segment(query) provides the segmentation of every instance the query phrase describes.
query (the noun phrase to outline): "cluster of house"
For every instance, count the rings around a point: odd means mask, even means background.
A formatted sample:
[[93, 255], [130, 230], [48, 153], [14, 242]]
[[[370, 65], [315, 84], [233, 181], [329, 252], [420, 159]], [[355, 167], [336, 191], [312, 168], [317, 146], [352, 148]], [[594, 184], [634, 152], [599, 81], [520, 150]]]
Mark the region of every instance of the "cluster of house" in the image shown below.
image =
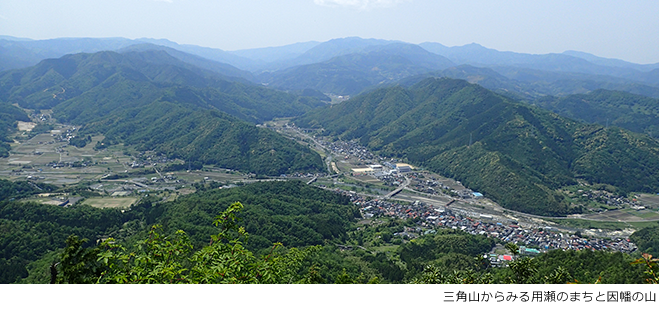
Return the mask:
[[75, 137], [75, 134], [74, 134], [77, 129], [76, 127], [71, 127], [73, 128], [67, 128], [65, 132], [62, 132], [62, 130], [51, 130], [50, 132], [52, 137], [54, 137], [55, 141], [58, 142], [66, 142], [68, 143], [71, 139]]
[[442, 190], [451, 190], [451, 188], [438, 181], [434, 178], [423, 178], [425, 179], [417, 178], [410, 178], [414, 181], [408, 186], [416, 191], [431, 194], [438, 194], [442, 192]]
[[628, 207], [634, 209], [640, 210], [647, 208], [635, 198], [630, 199], [626, 197], [619, 196], [609, 192], [600, 190], [578, 190], [576, 193], [577, 196], [586, 199], [599, 202], [600, 203], [615, 207], [622, 208]]
[[[349, 196], [352, 202], [359, 206], [364, 218], [384, 216], [402, 219], [414, 218], [418, 225], [417, 230], [423, 233], [431, 233], [440, 228], [458, 229], [474, 235], [482, 235], [500, 240], [506, 243], [512, 243], [522, 246], [521, 254], [536, 254], [552, 249], [575, 250], [606, 250], [630, 253], [636, 250], [636, 245], [627, 238], [605, 239], [594, 237], [585, 237], [560, 231], [553, 227], [532, 224], [520, 225], [515, 221], [500, 221], [489, 214], [477, 214], [454, 208], [444, 207], [437, 207], [417, 201], [409, 205], [383, 200], [370, 200], [354, 192], [339, 191]], [[415, 238], [415, 233], [411, 231], [403, 231], [400, 236]], [[507, 261], [498, 256], [495, 260]]]
[[378, 157], [374, 155], [364, 147], [355, 142], [351, 141], [340, 141], [328, 142], [323, 140], [319, 140], [319, 143], [328, 149], [332, 151], [332, 153], [337, 154], [344, 156], [344, 159], [348, 159], [349, 157], [353, 157], [363, 161], [372, 161]]
[[125, 166], [126, 165], [132, 168], [138, 168], [148, 166], [157, 166], [158, 164], [162, 164], [174, 162], [174, 159], [170, 159], [164, 154], [159, 154], [157, 155], [153, 154], [149, 154], [153, 152], [140, 152], [136, 158], [133, 162], [125, 162]]
[[33, 119], [36, 118], [37, 118], [42, 122], [44, 122], [50, 119], [52, 117], [48, 114], [45, 114], [35, 113], [31, 115]]
[[438, 195], [447, 194], [453, 197], [458, 197], [464, 199], [479, 199], [483, 198], [483, 194], [471, 190], [467, 188], [457, 190], [450, 187], [444, 184], [433, 177], [426, 177], [420, 178], [418, 173], [408, 174], [408, 178], [412, 181], [408, 187], [416, 191], [420, 192], [434, 195]]
[[381, 175], [377, 176], [378, 179], [383, 182], [384, 185], [397, 187], [404, 183], [405, 179], [402, 175], [398, 174], [388, 174], [386, 175]]

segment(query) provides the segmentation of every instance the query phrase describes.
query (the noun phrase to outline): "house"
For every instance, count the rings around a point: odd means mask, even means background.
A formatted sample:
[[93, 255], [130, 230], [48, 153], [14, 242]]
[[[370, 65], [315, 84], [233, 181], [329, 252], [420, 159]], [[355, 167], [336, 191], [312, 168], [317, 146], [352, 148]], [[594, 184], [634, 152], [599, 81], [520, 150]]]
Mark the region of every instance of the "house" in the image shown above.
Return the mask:
[[458, 191], [457, 193], [461, 198], [466, 199], [473, 198], [473, 192], [469, 190], [465, 189], [465, 190]]

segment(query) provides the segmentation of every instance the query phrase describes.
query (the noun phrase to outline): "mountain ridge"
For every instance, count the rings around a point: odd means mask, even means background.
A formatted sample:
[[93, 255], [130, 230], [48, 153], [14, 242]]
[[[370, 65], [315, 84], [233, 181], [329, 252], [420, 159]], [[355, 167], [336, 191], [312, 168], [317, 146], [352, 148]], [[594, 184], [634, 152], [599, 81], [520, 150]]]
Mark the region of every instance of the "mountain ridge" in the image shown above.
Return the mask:
[[545, 215], [562, 215], [579, 212], [579, 208], [572, 207], [556, 190], [561, 187], [577, 183], [578, 179], [617, 186], [622, 192], [657, 190], [657, 140], [614, 127], [607, 128], [597, 125], [583, 124], [526, 104], [517, 103], [477, 85], [461, 80], [431, 78], [422, 81], [408, 88], [398, 86], [380, 89], [360, 95], [342, 103], [310, 112], [295, 120], [298, 125], [306, 128], [315, 127], [324, 128], [324, 134], [348, 140], [354, 139], [383, 156], [401, 158], [415, 165], [424, 166], [442, 175], [455, 178], [467, 186], [481, 192], [507, 208], [524, 212]]
[[320, 156], [301, 144], [295, 143], [267, 129], [259, 128], [253, 124], [275, 117], [295, 116], [323, 103], [317, 99], [286, 94], [262, 87], [224, 80], [214, 73], [190, 66], [162, 51], [78, 54], [45, 60], [35, 67], [0, 73], [0, 87], [5, 101], [18, 102], [21, 106], [36, 109], [52, 109], [55, 119], [81, 126], [80, 135], [103, 134], [106, 138], [96, 146], [101, 148], [121, 142], [141, 150], [155, 150], [171, 157], [211, 164], [258, 174], [277, 175], [299, 171], [317, 172], [324, 170]]

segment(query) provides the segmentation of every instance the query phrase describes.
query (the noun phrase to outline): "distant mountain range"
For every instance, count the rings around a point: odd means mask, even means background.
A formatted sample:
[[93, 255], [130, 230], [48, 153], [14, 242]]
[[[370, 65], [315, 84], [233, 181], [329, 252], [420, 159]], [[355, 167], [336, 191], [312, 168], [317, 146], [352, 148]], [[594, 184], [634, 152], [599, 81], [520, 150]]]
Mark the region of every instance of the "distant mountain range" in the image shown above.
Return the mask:
[[298, 66], [259, 76], [260, 80], [272, 87], [286, 90], [312, 88], [327, 93], [355, 95], [375, 85], [395, 82], [404, 78], [450, 67], [454, 64], [444, 57], [433, 54], [416, 45], [397, 43], [385, 44], [387, 45], [369, 46], [359, 53], [354, 53], [335, 57], [323, 62]]
[[466, 80], [515, 99], [530, 102], [538, 98], [546, 96], [565, 96], [573, 94], [583, 94], [600, 89], [604, 89], [627, 92], [657, 99], [659, 95], [659, 90], [657, 86], [648, 85], [610, 76], [600, 75], [589, 75], [580, 73], [560, 72], [552, 72], [532, 69], [512, 67], [476, 67], [469, 65], [459, 65], [446, 69], [408, 77], [386, 85], [387, 86], [398, 84], [404, 86], [410, 86], [424, 79], [431, 77], [446, 77]]
[[563, 186], [575, 184], [581, 179], [590, 182], [614, 185], [622, 192], [642, 191], [655, 193], [658, 189], [658, 141], [644, 134], [636, 134], [618, 127], [584, 124], [527, 104], [517, 103], [477, 85], [462, 80], [428, 78], [406, 89], [400, 86], [379, 89], [356, 97], [343, 103], [314, 110], [296, 120], [298, 126], [323, 128], [325, 134], [348, 140], [356, 139], [362, 144], [384, 156], [401, 158], [410, 163], [423, 166], [441, 174], [457, 179], [467, 186], [483, 193], [507, 208], [524, 212], [546, 215], [562, 215], [581, 211], [572, 207], [556, 189]]
[[[163, 39], [140, 39], [132, 40], [121, 38], [96, 39], [88, 38], [68, 38], [45, 40], [30, 40], [4, 36], [0, 38], [0, 71], [30, 66], [46, 58], [58, 58], [67, 54], [86, 52], [160, 49], [181, 60], [199, 66], [210, 60], [217, 63], [204, 68], [222, 67], [223, 74], [287, 90], [310, 88], [339, 95], [352, 95], [386, 84], [393, 84], [408, 78], [418, 81], [430, 76], [460, 77], [449, 71], [443, 73], [438, 71], [467, 65], [482, 69], [491, 69], [510, 80], [504, 81], [490, 71], [470, 80], [485, 87], [528, 101], [546, 95], [560, 96], [589, 92], [600, 88], [623, 91], [658, 98], [658, 64], [636, 64], [615, 59], [608, 59], [577, 51], [569, 51], [559, 54], [546, 54], [538, 55], [499, 51], [474, 44], [452, 47], [430, 42], [417, 45], [394, 41], [350, 37], [321, 42], [311, 41], [275, 47], [230, 51], [191, 45], [182, 45]], [[495, 88], [484, 80], [500, 79], [500, 88]], [[231, 71], [227, 65], [235, 67]]]
[[[615, 186], [621, 191], [657, 192], [658, 106], [657, 65], [638, 65], [576, 52], [561, 54], [534, 55], [495, 51], [475, 44], [454, 48], [428, 43], [417, 45], [393, 41], [350, 38], [296, 44], [282, 47], [230, 52], [152, 39], [60, 39], [35, 41], [6, 38], [0, 39], [0, 60], [17, 67], [44, 57], [72, 51], [85, 52], [40, 60], [33, 66], [0, 72], [0, 103], [6, 108], [1, 115], [3, 137], [12, 131], [13, 121], [27, 117], [11, 103], [30, 109], [52, 109], [58, 120], [82, 126], [82, 134], [102, 133], [106, 138], [98, 148], [122, 142], [141, 150], [154, 150], [176, 157], [260, 174], [277, 175], [294, 171], [323, 171], [324, 167], [319, 155], [302, 145], [254, 125], [278, 117], [298, 117], [299, 124], [323, 127], [327, 133], [347, 139], [356, 139], [384, 155], [400, 157], [458, 179], [509, 208], [539, 214], [566, 214], [575, 211], [556, 190], [581, 180]], [[327, 94], [349, 94], [355, 99], [329, 107]], [[0, 141], [0, 147], [7, 150], [9, 145]]]

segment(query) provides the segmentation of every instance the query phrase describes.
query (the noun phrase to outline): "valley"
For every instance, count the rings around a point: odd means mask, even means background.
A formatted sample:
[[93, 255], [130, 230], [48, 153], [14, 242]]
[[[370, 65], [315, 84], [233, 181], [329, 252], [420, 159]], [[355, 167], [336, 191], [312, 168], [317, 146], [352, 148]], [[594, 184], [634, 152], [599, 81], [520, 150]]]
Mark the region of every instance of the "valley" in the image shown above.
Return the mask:
[[[30, 137], [31, 124], [16, 134], [9, 157], [0, 159], [0, 177], [13, 181], [24, 180], [54, 184], [89, 194], [61, 193], [52, 197], [30, 198], [25, 200], [54, 204], [72, 205], [78, 202], [98, 207], [113, 207], [127, 210], [146, 194], [161, 197], [162, 201], [172, 201], [181, 196], [196, 192], [196, 186], [232, 187], [255, 182], [301, 180], [322, 188], [377, 201], [389, 201], [397, 205], [424, 204], [428, 210], [445, 209], [488, 223], [515, 223], [522, 228], [531, 229], [545, 228], [569, 234], [582, 230], [585, 234], [603, 238], [626, 238], [636, 230], [658, 222], [658, 205], [654, 203], [653, 194], [635, 194], [636, 203], [617, 206], [598, 197], [587, 198], [580, 196], [582, 204], [593, 206], [588, 213], [559, 217], [547, 217], [507, 210], [488, 198], [465, 187], [459, 182], [418, 167], [408, 172], [396, 172], [397, 158], [383, 158], [356, 144], [330, 140], [316, 135], [317, 130], [301, 129], [292, 124], [290, 119], [278, 119], [259, 126], [273, 130], [312, 148], [324, 158], [328, 170], [337, 173], [282, 175], [278, 177], [263, 177], [209, 165], [190, 167], [181, 159], [170, 159], [152, 152], [138, 152], [121, 144], [95, 150], [94, 145], [103, 140], [104, 136], [91, 136], [91, 142], [80, 148], [70, 145], [66, 136], [78, 136], [78, 127], [51, 122], [53, 130]], [[586, 183], [571, 189], [576, 193], [595, 191]], [[406, 219], [411, 216], [402, 213], [390, 216]], [[623, 199], [605, 191], [599, 191], [619, 200]], [[175, 165], [182, 167], [173, 172], [168, 168]]]
[[[76, 283], [160, 283], [165, 279], [180, 283], [502, 283], [561, 283], [593, 280], [607, 268], [605, 283], [643, 282], [643, 269], [630, 263], [642, 253], [657, 253], [658, 197], [657, 85], [653, 80], [658, 65], [623, 64], [625, 68], [596, 65], [580, 54], [542, 55], [513, 54], [489, 50], [474, 44], [458, 48], [352, 37], [302, 45], [286, 58], [268, 58], [264, 51], [233, 54], [151, 40], [109, 40], [113, 48], [63, 55], [0, 73], [0, 270], [1, 283], [47, 283], [49, 264], [74, 252], [92, 254], [78, 280], [56, 276], [50, 281]], [[162, 244], [179, 255], [159, 266], [140, 266], [156, 253]], [[161, 269], [156, 279], [145, 277], [127, 281], [126, 274], [172, 265], [178, 276]], [[242, 269], [220, 273], [209, 271], [223, 264], [217, 255], [228, 255]], [[527, 279], [514, 279], [516, 265], [540, 262]], [[136, 250], [142, 258], [113, 265], [120, 252]], [[271, 62], [250, 62], [247, 55], [267, 57]], [[53, 269], [72, 275], [67, 266]]]
[[[636, 230], [658, 221], [658, 206], [654, 199], [657, 195], [638, 193], [633, 196], [641, 201], [633, 204], [615, 206], [610, 202], [603, 203], [596, 197], [585, 200], [598, 207], [584, 214], [576, 214], [565, 217], [546, 217], [523, 213], [503, 208], [491, 200], [465, 187], [459, 182], [418, 167], [413, 171], [401, 173], [387, 170], [387, 164], [398, 159], [378, 157], [356, 143], [330, 142], [325, 138], [315, 136], [316, 131], [298, 128], [286, 119], [267, 123], [267, 127], [285, 134], [302, 143], [307, 143], [323, 150], [339, 170], [340, 174], [330, 181], [320, 178], [314, 183], [327, 188], [338, 188], [376, 199], [389, 199], [406, 203], [422, 202], [428, 204], [430, 209], [447, 206], [451, 201], [451, 208], [475, 217], [493, 217], [492, 222], [519, 222], [528, 227], [549, 227], [569, 233], [587, 227], [593, 227], [586, 232], [603, 237], [626, 237]], [[411, 183], [393, 197], [384, 197], [406, 181]], [[580, 193], [591, 188], [587, 183], [582, 183]], [[573, 227], [566, 219], [578, 219], [573, 222], [583, 222]], [[378, 171], [366, 167], [376, 165]], [[604, 230], [597, 227], [608, 228]]]

